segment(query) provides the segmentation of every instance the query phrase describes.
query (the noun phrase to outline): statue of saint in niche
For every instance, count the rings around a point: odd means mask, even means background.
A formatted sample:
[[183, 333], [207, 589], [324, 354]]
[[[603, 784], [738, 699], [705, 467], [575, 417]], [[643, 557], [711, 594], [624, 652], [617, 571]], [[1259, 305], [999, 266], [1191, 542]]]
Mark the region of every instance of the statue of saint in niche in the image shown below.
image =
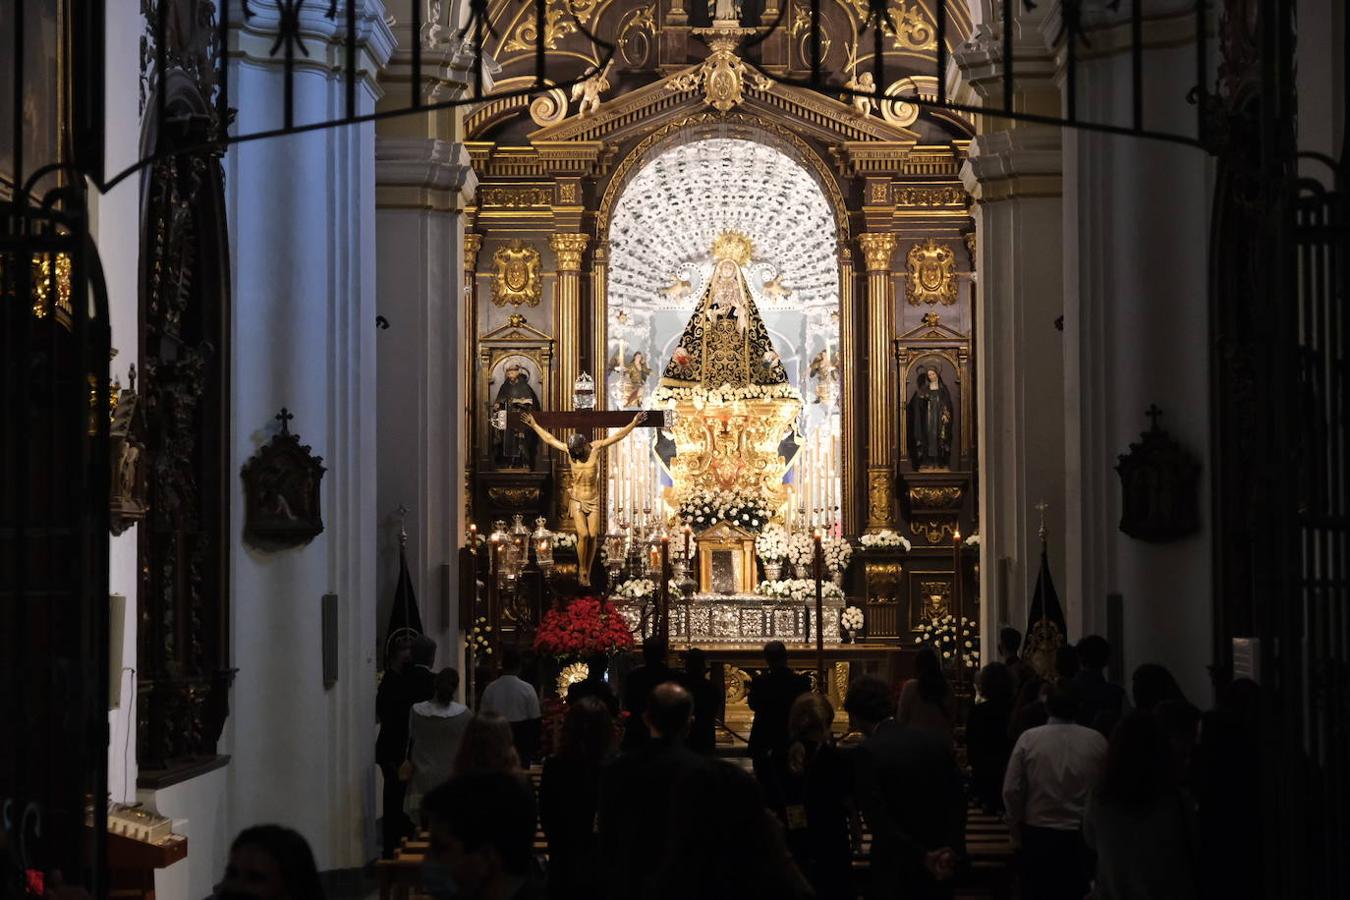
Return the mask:
[[622, 366], [622, 406], [626, 408], [637, 408], [643, 405], [644, 393], [647, 382], [653, 372], [645, 358], [645, 354], [640, 351], [635, 351], [627, 364]]
[[953, 406], [950, 393], [936, 368], [927, 365], [919, 370], [916, 385], [908, 403], [908, 420], [909, 454], [915, 469], [930, 468], [950, 468], [953, 426]]
[[539, 440], [533, 431], [519, 423], [512, 427], [507, 425], [509, 412], [524, 413], [541, 409], [538, 396], [529, 383], [529, 371], [513, 359], [506, 364], [505, 379], [492, 404], [493, 421], [499, 424], [494, 434], [494, 458], [497, 464], [504, 468], [518, 468], [533, 469]]

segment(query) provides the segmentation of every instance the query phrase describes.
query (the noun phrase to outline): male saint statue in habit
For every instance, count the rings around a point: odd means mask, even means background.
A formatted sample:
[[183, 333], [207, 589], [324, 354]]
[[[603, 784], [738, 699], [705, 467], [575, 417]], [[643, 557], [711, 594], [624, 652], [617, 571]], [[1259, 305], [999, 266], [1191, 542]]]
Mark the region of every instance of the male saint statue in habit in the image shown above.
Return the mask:
[[590, 575], [601, 531], [601, 516], [599, 506], [598, 463], [604, 449], [623, 440], [647, 418], [647, 411], [638, 413], [630, 423], [611, 436], [593, 443], [580, 433], [573, 433], [566, 444], [537, 423], [532, 414], [524, 413], [521, 418], [547, 445], [568, 454], [570, 459], [572, 480], [568, 498], [568, 505], [577, 534], [578, 580], [582, 586], [590, 587]]

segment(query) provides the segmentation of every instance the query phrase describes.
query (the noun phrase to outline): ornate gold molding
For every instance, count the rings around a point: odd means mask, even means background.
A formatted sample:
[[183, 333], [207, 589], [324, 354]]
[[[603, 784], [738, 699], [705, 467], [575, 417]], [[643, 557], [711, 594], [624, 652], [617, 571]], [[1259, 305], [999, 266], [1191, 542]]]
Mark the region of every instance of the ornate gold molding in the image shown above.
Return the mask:
[[919, 582], [919, 591], [923, 600], [921, 618], [929, 619], [950, 613], [950, 603], [952, 595], [952, 583], [947, 580], [926, 580]]
[[972, 231], [964, 235], [964, 239], [972, 261], [972, 270], [974, 267], [974, 260], [976, 259], [977, 243], [976, 233]]
[[922, 243], [915, 243], [907, 253], [906, 299], [910, 305], [935, 304], [940, 302], [945, 305], [955, 304], [957, 297], [957, 283], [955, 277], [955, 255], [949, 247], [930, 238]]
[[549, 246], [556, 253], [557, 267], [559, 271], [580, 272], [582, 256], [589, 241], [589, 235], [581, 233], [555, 233], [549, 237]]
[[885, 528], [892, 524], [892, 506], [893, 478], [889, 468], [875, 468], [868, 472], [868, 527], [875, 529]]
[[499, 187], [485, 186], [478, 189], [478, 202], [481, 208], [505, 208], [516, 209], [536, 207], [548, 207], [552, 205], [554, 189], [550, 186], [519, 186]]
[[966, 205], [967, 195], [963, 188], [956, 186], [928, 187], [912, 186], [902, 186], [895, 190], [895, 201], [897, 206], [930, 208], [947, 207], [959, 207], [964, 209]]
[[463, 240], [464, 260], [464, 267], [466, 274], [476, 272], [479, 252], [481, 251], [483, 235], [470, 232], [464, 234]]
[[521, 240], [513, 240], [496, 249], [493, 256], [493, 286], [492, 301], [496, 306], [513, 305], [537, 306], [542, 296], [541, 259], [539, 251]]
[[[890, 22], [884, 26], [885, 35], [891, 36], [895, 50], [908, 51], [926, 51], [936, 49], [936, 29], [918, 0], [892, 0], [886, 7]], [[875, 15], [872, 11], [878, 4], [864, 0], [848, 0], [861, 23], [867, 22]]]
[[914, 486], [909, 489], [909, 496], [912, 508], [918, 511], [949, 510], [960, 505], [964, 490], [959, 486]]
[[762, 92], [768, 92], [773, 86], [773, 81], [749, 66], [735, 54], [735, 49], [741, 35], [754, 33], [754, 29], [716, 27], [705, 30], [712, 35], [709, 44], [711, 52], [707, 59], [696, 68], [670, 78], [666, 83], [667, 90], [685, 93], [702, 89], [704, 96], [704, 102], [720, 112], [727, 112], [740, 104], [744, 98], [744, 92], [751, 87]]
[[956, 525], [954, 521], [913, 520], [910, 524], [911, 533], [917, 536], [922, 537], [930, 544], [938, 544], [953, 536]]
[[521, 508], [535, 504], [540, 498], [540, 489], [536, 487], [492, 487], [488, 489], [488, 497], [494, 502], [506, 507]]
[[891, 260], [897, 241], [896, 235], [889, 233], [865, 233], [858, 236], [858, 242], [863, 252], [867, 270], [871, 272], [888, 271], [891, 264]]

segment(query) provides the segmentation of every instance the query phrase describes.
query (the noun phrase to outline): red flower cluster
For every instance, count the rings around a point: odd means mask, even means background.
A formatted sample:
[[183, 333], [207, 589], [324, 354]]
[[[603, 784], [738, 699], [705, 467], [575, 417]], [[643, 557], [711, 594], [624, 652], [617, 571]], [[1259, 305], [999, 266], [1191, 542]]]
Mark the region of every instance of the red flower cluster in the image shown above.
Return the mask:
[[635, 642], [627, 622], [621, 613], [609, 608], [603, 608], [599, 599], [592, 597], [583, 597], [575, 600], [561, 610], [551, 610], [545, 613], [538, 629], [534, 643], [534, 650], [561, 658], [587, 655], [598, 652], [610, 653], [633, 647]]

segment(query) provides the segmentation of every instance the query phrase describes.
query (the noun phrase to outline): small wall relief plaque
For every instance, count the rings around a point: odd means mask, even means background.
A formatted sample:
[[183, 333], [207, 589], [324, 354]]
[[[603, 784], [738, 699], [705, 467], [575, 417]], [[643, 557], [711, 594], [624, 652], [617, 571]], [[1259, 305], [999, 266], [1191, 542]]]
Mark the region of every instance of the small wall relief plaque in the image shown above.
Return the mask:
[[1200, 464], [1184, 447], [1158, 426], [1161, 410], [1154, 404], [1146, 413], [1151, 420], [1151, 429], [1142, 433], [1140, 442], [1131, 444], [1129, 453], [1121, 455], [1116, 468], [1122, 483], [1122, 513], [1119, 529], [1131, 537], [1150, 542], [1168, 542], [1196, 533], [1200, 528], [1198, 492]]
[[320, 506], [320, 482], [325, 470], [321, 458], [313, 455], [309, 446], [300, 444], [300, 439], [289, 431], [289, 421], [295, 417], [284, 407], [276, 418], [281, 422], [281, 430], [246, 463], [241, 472], [245, 489], [245, 537], [250, 544], [265, 549], [280, 549], [304, 545], [323, 531]]

